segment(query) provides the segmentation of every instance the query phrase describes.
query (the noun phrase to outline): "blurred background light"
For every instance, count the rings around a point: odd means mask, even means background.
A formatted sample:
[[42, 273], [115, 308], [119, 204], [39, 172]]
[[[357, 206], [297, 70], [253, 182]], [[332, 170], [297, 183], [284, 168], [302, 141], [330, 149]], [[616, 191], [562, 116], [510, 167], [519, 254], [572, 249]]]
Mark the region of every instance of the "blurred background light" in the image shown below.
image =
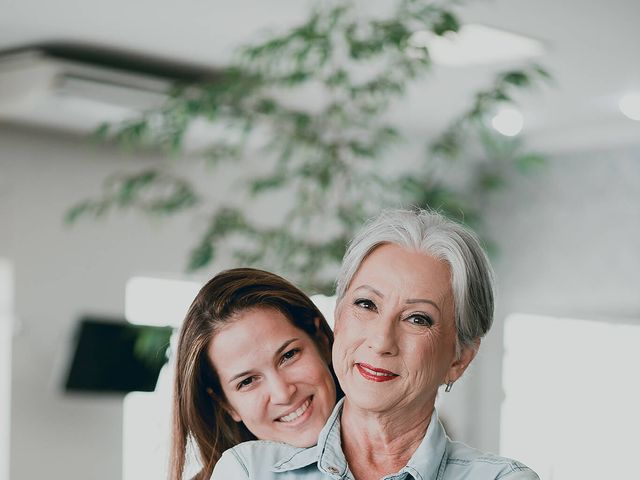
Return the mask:
[[491, 120], [491, 125], [495, 130], [504, 135], [509, 137], [514, 136], [520, 133], [524, 124], [523, 114], [518, 110], [512, 107], [505, 106], [500, 108], [496, 113]]
[[622, 96], [618, 103], [620, 111], [627, 117], [633, 120], [640, 121], [640, 93], [634, 92]]

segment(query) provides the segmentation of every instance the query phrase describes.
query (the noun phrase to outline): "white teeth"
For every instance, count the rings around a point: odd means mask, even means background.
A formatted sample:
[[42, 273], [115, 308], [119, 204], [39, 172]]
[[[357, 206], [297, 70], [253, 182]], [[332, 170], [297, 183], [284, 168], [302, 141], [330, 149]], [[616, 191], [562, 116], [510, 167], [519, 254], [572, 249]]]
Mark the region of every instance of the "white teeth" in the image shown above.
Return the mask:
[[374, 376], [383, 376], [390, 377], [395, 375], [393, 374], [374, 371], [368, 368], [361, 365], [359, 366], [370, 374]]
[[286, 415], [279, 418], [279, 421], [285, 422], [292, 422], [303, 414], [304, 414], [310, 405], [312, 399], [308, 399], [305, 403], [298, 408], [298, 409], [291, 413]]

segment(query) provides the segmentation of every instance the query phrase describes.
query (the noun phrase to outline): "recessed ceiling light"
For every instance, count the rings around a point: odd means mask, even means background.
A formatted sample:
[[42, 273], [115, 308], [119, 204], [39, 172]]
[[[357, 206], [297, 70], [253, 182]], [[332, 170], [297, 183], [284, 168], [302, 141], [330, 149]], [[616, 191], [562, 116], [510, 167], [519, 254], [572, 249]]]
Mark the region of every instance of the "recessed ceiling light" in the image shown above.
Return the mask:
[[640, 121], [640, 93], [630, 93], [625, 95], [620, 99], [618, 104], [620, 110], [624, 115], [633, 120]]
[[491, 124], [494, 129], [503, 135], [511, 137], [517, 135], [522, 130], [524, 123], [523, 115], [516, 109], [512, 107], [505, 107], [500, 108], [491, 120]]
[[427, 48], [432, 59], [435, 63], [446, 66], [467, 66], [517, 60], [538, 56], [545, 52], [541, 42], [524, 36], [477, 24], [463, 25], [457, 34], [452, 32], [443, 36], [438, 36], [428, 31], [417, 31], [409, 38], [409, 55], [416, 57], [420, 49]]

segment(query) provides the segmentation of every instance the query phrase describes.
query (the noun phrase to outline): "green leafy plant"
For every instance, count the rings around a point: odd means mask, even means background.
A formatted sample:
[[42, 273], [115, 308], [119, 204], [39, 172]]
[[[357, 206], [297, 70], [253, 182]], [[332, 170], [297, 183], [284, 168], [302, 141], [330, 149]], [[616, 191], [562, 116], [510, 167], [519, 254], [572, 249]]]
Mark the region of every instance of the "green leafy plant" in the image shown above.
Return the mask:
[[[311, 292], [332, 293], [333, 279], [349, 238], [365, 219], [388, 207], [409, 206], [435, 208], [482, 230], [481, 216], [488, 196], [506, 185], [515, 172], [528, 172], [545, 162], [543, 156], [525, 150], [520, 140], [503, 137], [484, 126], [487, 118], [499, 105], [513, 102], [514, 94], [549, 76], [538, 64], [498, 73], [492, 83], [474, 95], [468, 108], [430, 140], [423, 157], [406, 166], [390, 165], [391, 152], [406, 140], [397, 125], [387, 119], [389, 108], [406, 94], [409, 85], [427, 77], [432, 65], [428, 49], [414, 41], [418, 32], [439, 36], [455, 34], [461, 26], [451, 1], [400, 0], [389, 4], [389, 14], [365, 19], [351, 2], [321, 4], [302, 25], [240, 49], [236, 61], [208, 84], [176, 85], [165, 105], [123, 125], [104, 125], [99, 134], [127, 145], [158, 147], [171, 154], [167, 162], [140, 172], [119, 174], [108, 179], [100, 196], [77, 203], [67, 214], [69, 223], [89, 214], [99, 218], [114, 209], [134, 208], [148, 214], [171, 215], [187, 211], [207, 212], [208, 221], [187, 262], [190, 270], [207, 267], [221, 250], [230, 250], [237, 264], [260, 266], [283, 274]], [[251, 198], [262, 199], [276, 192], [287, 192], [290, 200], [282, 220], [267, 224], [251, 216], [251, 205], [211, 204], [184, 172], [188, 163], [204, 162], [216, 168], [222, 161], [243, 162], [258, 155], [263, 160], [262, 173], [247, 172], [242, 188]], [[209, 143], [195, 152], [184, 143], [195, 124], [214, 126]], [[303, 103], [291, 99], [296, 95], [306, 97]], [[464, 182], [454, 171], [465, 171]]]

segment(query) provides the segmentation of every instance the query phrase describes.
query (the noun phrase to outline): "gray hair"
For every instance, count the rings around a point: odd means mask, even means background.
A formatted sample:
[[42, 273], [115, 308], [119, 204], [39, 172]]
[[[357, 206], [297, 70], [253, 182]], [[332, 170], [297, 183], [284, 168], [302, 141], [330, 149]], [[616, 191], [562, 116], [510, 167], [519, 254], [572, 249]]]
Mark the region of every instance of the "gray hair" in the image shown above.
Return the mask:
[[420, 252], [447, 263], [451, 271], [451, 286], [453, 292], [458, 345], [458, 353], [461, 346], [473, 346], [477, 340], [486, 334], [490, 328], [493, 320], [494, 306], [494, 274], [485, 252], [481, 246], [476, 234], [466, 227], [437, 213], [424, 210], [390, 210], [383, 212], [377, 217], [369, 221], [356, 235], [350, 243], [346, 253], [338, 276], [336, 293], [338, 303], [342, 300], [354, 276], [362, 263], [373, 250], [383, 244], [395, 244], [408, 250]]

